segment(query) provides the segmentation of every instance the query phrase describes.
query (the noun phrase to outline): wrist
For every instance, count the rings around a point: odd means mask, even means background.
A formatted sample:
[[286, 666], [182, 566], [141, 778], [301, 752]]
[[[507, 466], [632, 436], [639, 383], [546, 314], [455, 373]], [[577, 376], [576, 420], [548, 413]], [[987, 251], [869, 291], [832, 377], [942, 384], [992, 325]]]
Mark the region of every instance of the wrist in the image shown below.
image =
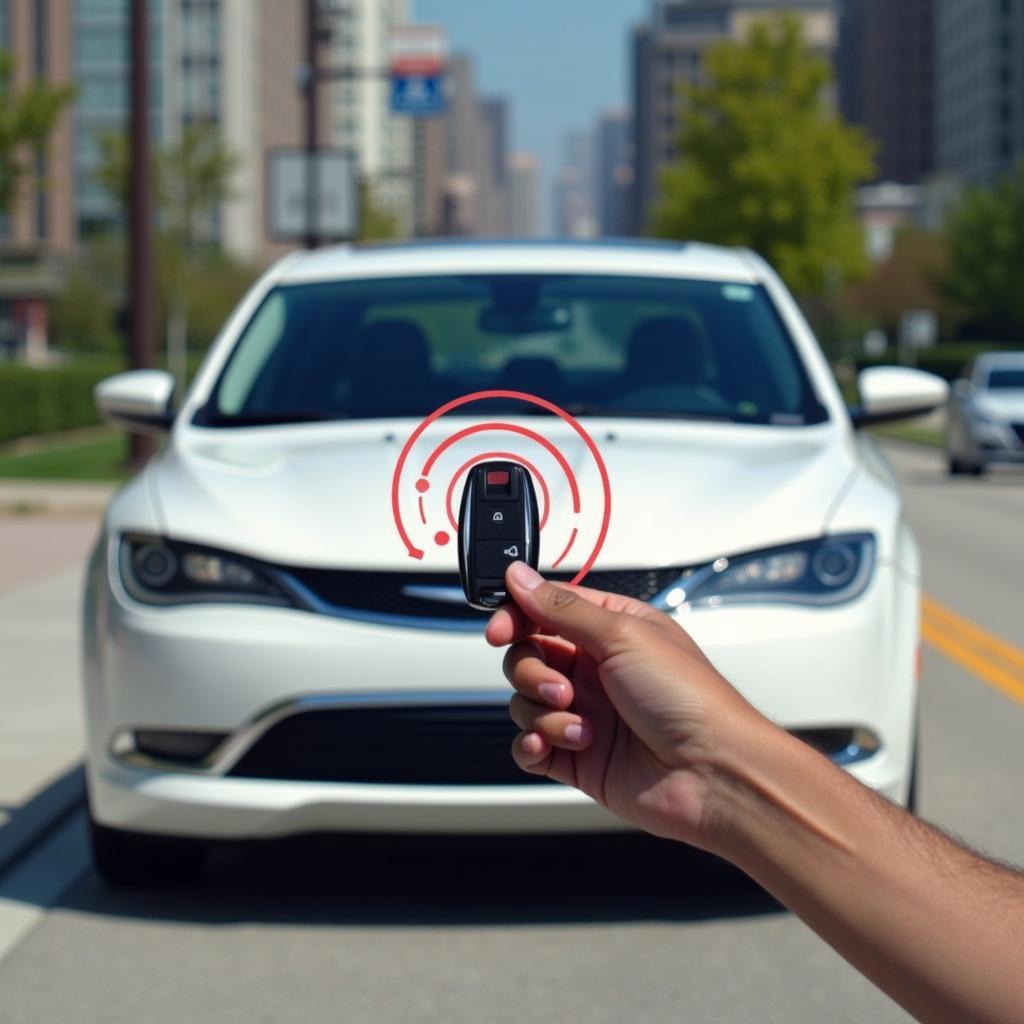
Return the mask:
[[753, 874], [788, 845], [827, 845], [835, 849], [849, 849], [843, 817], [833, 813], [837, 787], [852, 783], [843, 772], [824, 757], [747, 705], [747, 713], [736, 715], [717, 743], [705, 818], [709, 850]]

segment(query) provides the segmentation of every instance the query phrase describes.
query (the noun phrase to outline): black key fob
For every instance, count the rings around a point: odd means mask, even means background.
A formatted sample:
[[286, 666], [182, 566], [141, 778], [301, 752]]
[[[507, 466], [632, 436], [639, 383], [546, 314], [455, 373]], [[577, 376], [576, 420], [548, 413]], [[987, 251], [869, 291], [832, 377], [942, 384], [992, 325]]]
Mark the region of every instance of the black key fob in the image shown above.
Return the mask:
[[537, 569], [539, 557], [539, 522], [536, 495], [530, 474], [524, 467], [512, 462], [492, 461], [479, 464], [470, 470], [463, 493], [459, 517], [458, 542], [460, 580], [469, 605], [482, 610], [494, 610], [507, 598], [504, 576], [507, 566], [518, 559]]

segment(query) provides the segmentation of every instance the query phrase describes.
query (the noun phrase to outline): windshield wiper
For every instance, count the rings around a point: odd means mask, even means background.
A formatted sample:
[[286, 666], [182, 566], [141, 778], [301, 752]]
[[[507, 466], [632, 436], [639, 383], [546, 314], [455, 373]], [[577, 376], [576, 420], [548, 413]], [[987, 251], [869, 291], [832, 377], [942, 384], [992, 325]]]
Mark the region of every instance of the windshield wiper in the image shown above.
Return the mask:
[[349, 414], [341, 412], [332, 412], [316, 409], [297, 409], [260, 412], [246, 412], [229, 414], [210, 411], [205, 418], [208, 425], [222, 427], [239, 426], [279, 425], [294, 423], [327, 421], [351, 418]]

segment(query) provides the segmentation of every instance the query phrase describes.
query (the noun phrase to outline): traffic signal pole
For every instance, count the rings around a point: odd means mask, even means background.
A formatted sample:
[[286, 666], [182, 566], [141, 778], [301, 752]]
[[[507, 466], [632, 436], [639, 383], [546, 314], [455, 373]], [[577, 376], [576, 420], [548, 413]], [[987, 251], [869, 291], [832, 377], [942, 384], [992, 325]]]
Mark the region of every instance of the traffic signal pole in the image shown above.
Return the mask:
[[[150, 152], [149, 109], [149, 42], [147, 0], [131, 0], [130, 17], [130, 127], [131, 149], [130, 162], [129, 245], [130, 361], [132, 369], [147, 369], [153, 367], [155, 318], [154, 299], [153, 193]], [[133, 433], [131, 440], [130, 467], [137, 470], [155, 450], [153, 438]]]

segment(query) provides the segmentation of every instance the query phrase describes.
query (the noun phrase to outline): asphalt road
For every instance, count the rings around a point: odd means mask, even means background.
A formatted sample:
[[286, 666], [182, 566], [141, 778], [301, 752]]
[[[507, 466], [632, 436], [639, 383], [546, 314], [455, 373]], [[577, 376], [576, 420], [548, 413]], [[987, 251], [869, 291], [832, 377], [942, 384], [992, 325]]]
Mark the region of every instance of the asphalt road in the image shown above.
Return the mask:
[[[78, 814], [0, 883], [0, 1016], [6, 1024], [84, 1022], [372, 1021], [636, 1021], [884, 1022], [908, 1019], [795, 920], [742, 878], [673, 848], [595, 848], [594, 844], [402, 845], [277, 845], [221, 854], [203, 884], [170, 893], [117, 894], [106, 890], [88, 868]], [[1020, 589], [1024, 574], [1024, 473], [999, 472], [983, 480], [951, 480], [942, 475], [937, 453], [892, 446], [925, 560], [925, 589], [933, 600], [925, 624], [944, 652], [926, 648], [922, 700], [922, 813], [982, 849], [1024, 864], [1024, 813], [1019, 795], [1024, 764], [1024, 672], [1013, 667], [1024, 642]], [[567, 888], [557, 879], [577, 875]]]

